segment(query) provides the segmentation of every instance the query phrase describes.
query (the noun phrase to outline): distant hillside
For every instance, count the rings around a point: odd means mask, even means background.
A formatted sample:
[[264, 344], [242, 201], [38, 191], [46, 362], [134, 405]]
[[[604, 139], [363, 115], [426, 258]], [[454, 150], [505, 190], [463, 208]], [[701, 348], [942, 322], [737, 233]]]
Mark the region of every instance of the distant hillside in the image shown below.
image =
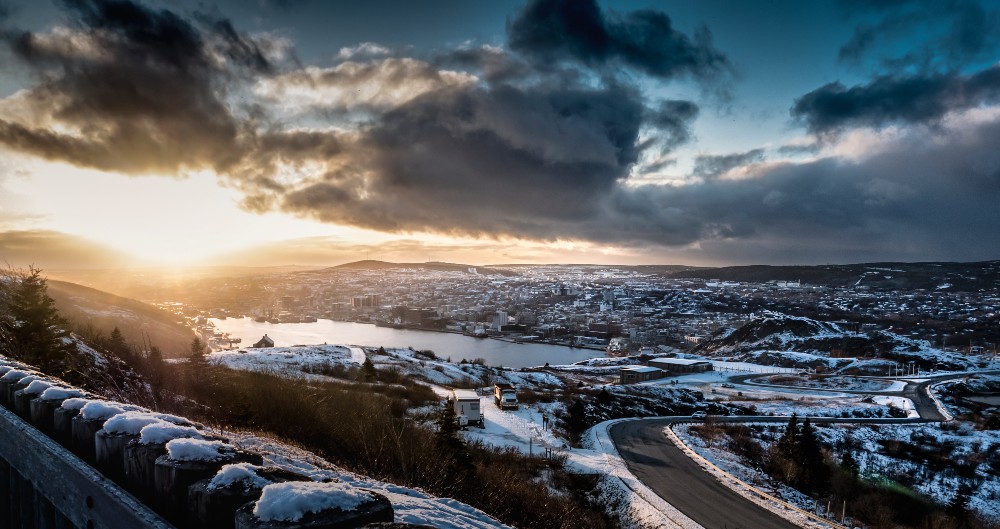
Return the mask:
[[48, 278], [86, 286], [125, 297], [142, 300], [174, 300], [191, 288], [200, 288], [200, 282], [208, 280], [237, 278], [283, 274], [315, 269], [317, 267], [290, 266], [256, 267], [221, 266], [187, 267], [175, 269], [148, 267], [108, 268], [84, 270], [64, 269], [44, 269], [44, 273]]
[[332, 267], [328, 270], [371, 270], [394, 269], [418, 269], [439, 271], [462, 272], [468, 272], [472, 269], [475, 269], [477, 273], [487, 275], [513, 275], [508, 271], [492, 268], [472, 265], [440, 262], [410, 263], [397, 263], [374, 260], [361, 260]]
[[793, 266], [773, 266], [761, 265], [690, 269], [671, 273], [670, 277], [683, 278], [716, 279], [726, 281], [753, 282], [763, 282], [783, 280], [799, 280], [804, 284], [836, 287], [861, 286], [889, 289], [911, 289], [966, 291], [977, 291], [981, 289], [1000, 289], [1000, 260], [972, 263], [939, 262], [935, 263], [871, 263], [844, 265]]
[[922, 369], [938, 369], [959, 370], [982, 367], [984, 359], [940, 350], [923, 341], [881, 330], [864, 333], [849, 332], [834, 323], [772, 312], [767, 312], [734, 330], [720, 333], [696, 346], [691, 352], [713, 358], [726, 358], [763, 364], [790, 367], [821, 367], [848, 373], [885, 374], [887, 367], [912, 362]]
[[147, 341], [159, 347], [167, 358], [187, 355], [194, 335], [193, 331], [178, 321], [178, 317], [145, 303], [76, 284], [52, 280], [48, 280], [49, 295], [53, 298], [60, 313], [77, 325], [91, 325], [108, 335], [116, 325], [123, 334], [127, 342], [137, 345], [143, 343], [143, 332]]

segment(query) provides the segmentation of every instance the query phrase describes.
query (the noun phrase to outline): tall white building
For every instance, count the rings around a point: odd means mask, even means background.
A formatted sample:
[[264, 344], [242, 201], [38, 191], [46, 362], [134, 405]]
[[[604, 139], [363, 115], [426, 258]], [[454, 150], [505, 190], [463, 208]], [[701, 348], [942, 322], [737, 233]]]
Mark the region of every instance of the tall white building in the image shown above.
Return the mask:
[[493, 323], [493, 328], [499, 331], [504, 326], [508, 324], [508, 316], [507, 312], [503, 311], [496, 311], [494, 316]]

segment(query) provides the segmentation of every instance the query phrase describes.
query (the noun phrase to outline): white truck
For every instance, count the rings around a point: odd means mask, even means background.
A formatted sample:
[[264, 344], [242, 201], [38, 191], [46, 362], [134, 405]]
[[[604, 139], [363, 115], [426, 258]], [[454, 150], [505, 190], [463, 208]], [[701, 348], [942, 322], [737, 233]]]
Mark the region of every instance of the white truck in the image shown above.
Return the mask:
[[484, 420], [481, 412], [480, 397], [475, 391], [469, 390], [453, 389], [454, 401], [454, 409], [459, 425], [463, 427], [471, 424], [484, 427]]
[[494, 397], [496, 405], [502, 409], [511, 409], [515, 410], [519, 407], [515, 388], [513, 385], [506, 383], [496, 383], [494, 386]]

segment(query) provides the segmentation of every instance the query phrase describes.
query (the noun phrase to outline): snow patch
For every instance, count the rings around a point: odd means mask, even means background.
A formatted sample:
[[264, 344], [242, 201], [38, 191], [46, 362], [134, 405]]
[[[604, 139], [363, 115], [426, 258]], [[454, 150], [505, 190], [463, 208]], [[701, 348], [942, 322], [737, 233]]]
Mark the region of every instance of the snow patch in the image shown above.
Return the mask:
[[17, 369], [11, 369], [5, 373], [1, 378], [0, 376], [0, 381], [11, 382], [19, 381], [21, 379], [32, 374], [30, 371], [21, 370]]
[[72, 411], [78, 411], [88, 404], [93, 401], [92, 399], [82, 398], [76, 397], [74, 398], [69, 398], [63, 401], [61, 405], [61, 408]]
[[201, 439], [202, 437], [199, 431], [193, 427], [175, 425], [165, 422], [160, 422], [144, 426], [140, 431], [140, 444], [163, 444], [176, 439], [184, 438]]
[[22, 392], [27, 395], [37, 395], [42, 393], [53, 385], [49, 382], [41, 380], [33, 380]]
[[69, 388], [57, 386], [52, 386], [42, 392], [40, 398], [43, 400], [61, 400], [84, 397], [86, 395], [83, 391], [73, 388]]
[[293, 522], [301, 520], [306, 514], [334, 509], [348, 511], [356, 509], [363, 504], [372, 500], [374, 496], [369, 492], [341, 483], [287, 482], [267, 485], [263, 490], [261, 497], [257, 502], [253, 511], [256, 516], [263, 521], [282, 521]]
[[106, 433], [112, 434], [139, 435], [142, 429], [148, 425], [160, 423], [170, 423], [177, 424], [163, 418], [168, 417], [179, 419], [169, 415], [138, 411], [129, 411], [112, 416], [106, 421], [103, 427]]
[[239, 483], [243, 484], [243, 488], [246, 490], [265, 487], [272, 482], [258, 475], [257, 471], [263, 468], [249, 463], [237, 463], [223, 466], [215, 476], [211, 480], [207, 486], [208, 490], [213, 490], [223, 488], [227, 488]]
[[81, 407], [80, 416], [86, 420], [107, 420], [118, 414], [136, 409], [136, 407], [122, 404], [103, 401], [92, 401]]
[[174, 439], [166, 443], [166, 448], [169, 458], [178, 461], [217, 461], [227, 457], [222, 451], [228, 446], [220, 441], [185, 438], [183, 439]]

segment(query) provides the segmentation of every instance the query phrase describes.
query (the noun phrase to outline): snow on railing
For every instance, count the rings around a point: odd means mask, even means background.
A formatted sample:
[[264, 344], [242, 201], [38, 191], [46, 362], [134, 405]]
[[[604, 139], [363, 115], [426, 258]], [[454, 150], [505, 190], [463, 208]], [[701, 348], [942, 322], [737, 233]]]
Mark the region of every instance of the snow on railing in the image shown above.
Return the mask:
[[[200, 528], [234, 527], [238, 512], [240, 528], [270, 527], [270, 521], [257, 516], [255, 506], [268, 485], [293, 481], [311, 482], [308, 477], [263, 466], [263, 456], [239, 449], [224, 439], [203, 430], [202, 426], [179, 417], [151, 412], [136, 406], [96, 399], [14, 361], [0, 357], [0, 498], [11, 498], [0, 503], [0, 527], [131, 529], [169, 529], [173, 526]], [[384, 495], [361, 488], [355, 490], [366, 500], [351, 510], [340, 504], [330, 507], [290, 497], [291, 503], [305, 507], [284, 513], [284, 520], [308, 525], [316, 523], [355, 527], [376, 522], [394, 522], [394, 507]], [[239, 491], [206, 486], [225, 466], [234, 464], [253, 464], [268, 481], [255, 488], [238, 487]], [[304, 498], [311, 489], [291, 487], [283, 498], [303, 489]]]

